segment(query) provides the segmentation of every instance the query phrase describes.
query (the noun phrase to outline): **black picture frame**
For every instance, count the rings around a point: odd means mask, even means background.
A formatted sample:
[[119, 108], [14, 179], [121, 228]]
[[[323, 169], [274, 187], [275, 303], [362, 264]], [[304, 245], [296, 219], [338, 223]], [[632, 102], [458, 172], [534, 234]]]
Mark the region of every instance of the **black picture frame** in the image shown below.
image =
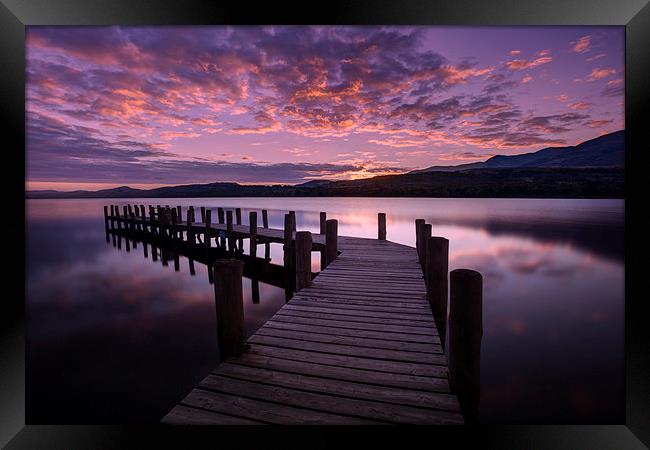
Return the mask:
[[[0, 74], [1, 113], [7, 152], [13, 155], [5, 170], [5, 178], [11, 194], [5, 201], [9, 218], [4, 225], [5, 235], [16, 247], [11, 249], [11, 291], [5, 288], [0, 311], [0, 444], [12, 448], [121, 448], [157, 446], [189, 448], [196, 439], [216, 445], [226, 440], [236, 440], [240, 446], [295, 445], [325, 447], [341, 439], [368, 447], [374, 443], [394, 447], [422, 442], [426, 446], [468, 443], [497, 448], [575, 449], [582, 448], [644, 448], [650, 445], [650, 358], [646, 309], [647, 295], [639, 295], [643, 276], [631, 272], [632, 267], [643, 268], [642, 231], [645, 226], [636, 184], [642, 185], [645, 150], [642, 130], [648, 107], [650, 23], [650, 6], [646, 0], [550, 0], [542, 2], [532, 0], [448, 1], [332, 1], [289, 6], [265, 3], [153, 0], [0, 0], [0, 43], [2, 67]], [[626, 81], [625, 85], [626, 151], [625, 239], [626, 419], [624, 424], [589, 426], [497, 426], [470, 428], [460, 427], [426, 427], [402, 429], [365, 429], [317, 428], [253, 430], [150, 426], [143, 427], [125, 426], [25, 425], [25, 329], [24, 224], [19, 218], [25, 215], [24, 155], [19, 150], [25, 148], [24, 105], [25, 25], [118, 25], [255, 24], [377, 24], [432, 25], [624, 25], [626, 30]]]

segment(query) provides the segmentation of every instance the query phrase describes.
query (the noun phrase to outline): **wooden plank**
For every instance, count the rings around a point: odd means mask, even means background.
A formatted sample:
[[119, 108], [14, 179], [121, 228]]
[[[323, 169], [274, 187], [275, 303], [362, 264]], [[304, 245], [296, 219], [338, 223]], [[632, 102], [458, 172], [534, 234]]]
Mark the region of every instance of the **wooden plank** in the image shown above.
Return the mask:
[[361, 382], [357, 382], [327, 379], [322, 377], [291, 373], [228, 363], [221, 364], [218, 370], [212, 374], [243, 380], [268, 384], [317, 393], [324, 393], [352, 398], [356, 398], [401, 405], [414, 406], [429, 409], [438, 409], [459, 412], [459, 406], [455, 396], [445, 393], [439, 393], [406, 389], [393, 387], [368, 385]]
[[308, 304], [294, 302], [290, 302], [282, 309], [289, 310], [326, 313], [368, 318], [372, 317], [375, 318], [402, 319], [415, 324], [416, 322], [422, 326], [431, 326], [433, 319], [430, 315], [418, 314], [406, 314], [387, 312], [338, 308], [326, 305], [320, 305]]
[[411, 362], [420, 364], [439, 365], [446, 364], [446, 357], [442, 354], [437, 354], [417, 352], [369, 348], [338, 344], [329, 344], [306, 341], [298, 341], [294, 339], [290, 339], [254, 334], [247, 342], [256, 344], [291, 349], [307, 350], [314, 352], [327, 353], [339, 355], [363, 357], [391, 361]]
[[373, 308], [379, 308], [376, 310], [383, 310], [386, 308], [395, 308], [407, 312], [415, 311], [413, 312], [426, 311], [428, 314], [430, 310], [428, 303], [423, 302], [415, 303], [392, 302], [388, 303], [380, 303], [367, 299], [356, 299], [319, 296], [318, 297], [305, 295], [298, 293], [293, 297], [291, 301], [299, 301], [325, 303], [330, 303], [338, 305], [341, 304], [355, 306], [363, 306]]
[[[307, 408], [314, 413], [340, 414], [352, 423], [357, 420], [379, 421], [391, 423], [430, 424], [459, 424], [462, 420], [460, 414], [439, 410], [430, 410], [405, 406], [396, 406], [387, 403], [333, 396], [240, 380], [214, 375], [210, 375], [200, 383], [201, 387], [219, 391], [261, 401], [279, 403], [293, 407]], [[304, 418], [297, 415], [294, 419], [299, 423], [304, 423]]]
[[353, 336], [339, 336], [326, 333], [318, 333], [311, 331], [299, 331], [275, 329], [271, 327], [264, 326], [257, 331], [256, 335], [269, 336], [314, 342], [333, 344], [338, 344], [348, 346], [356, 346], [368, 348], [407, 351], [425, 353], [432, 353], [439, 354], [443, 353], [441, 346], [434, 344], [426, 344], [396, 341], [389, 341], [380, 339], [368, 338], [364, 338]]
[[449, 386], [446, 376], [441, 378], [437, 377], [412, 375], [406, 374], [328, 365], [309, 361], [302, 361], [266, 356], [258, 354], [247, 353], [237, 358], [228, 359], [229, 363], [263, 368], [290, 373], [310, 375], [339, 380], [356, 381], [363, 380], [364, 383], [380, 386], [390, 386], [416, 390], [449, 393]]
[[424, 329], [409, 327], [405, 327], [394, 325], [379, 324], [337, 320], [295, 316], [289, 315], [285, 315], [280, 312], [274, 316], [271, 320], [302, 324], [311, 324], [334, 328], [343, 328], [365, 330], [384, 331], [410, 334], [424, 336], [437, 336], [437, 329]]
[[434, 344], [440, 344], [440, 337], [431, 335], [422, 335], [399, 333], [394, 333], [383, 331], [374, 331], [354, 329], [328, 327], [311, 324], [307, 325], [289, 322], [278, 321], [271, 319], [264, 326], [280, 329], [327, 334], [338, 336], [346, 336], [370, 338], [401, 342], [411, 342], [429, 345]]
[[383, 305], [378, 305], [373, 302], [348, 301], [316, 297], [309, 297], [296, 295], [290, 300], [289, 304], [295, 305], [318, 306], [333, 308], [344, 310], [386, 312], [393, 312], [406, 315], [423, 316], [431, 317], [430, 310], [424, 304], [413, 307], [409, 305], [406, 307], [400, 306], [396, 306], [392, 303]]
[[327, 424], [347, 425], [360, 424], [372, 424], [377, 422], [302, 408], [298, 408], [257, 399], [246, 398], [240, 394], [218, 392], [198, 388], [191, 391], [181, 404], [196, 407], [227, 414], [232, 414], [245, 418], [275, 424], [310, 424], [314, 425]]
[[416, 332], [423, 334], [432, 334], [430, 331], [434, 326], [429, 324], [401, 319], [378, 318], [372, 317], [355, 316], [338, 314], [316, 313], [317, 312], [298, 311], [288, 308], [284, 308], [277, 313], [286, 316], [291, 316], [322, 319], [337, 320], [370, 324], [394, 325], [412, 329]]
[[197, 425], [263, 425], [263, 422], [256, 421], [205, 410], [197, 408], [181, 405], [176, 405], [160, 422], [172, 425], [184, 425], [188, 424]]
[[295, 349], [290, 349], [279, 347], [271, 347], [262, 345], [252, 344], [249, 349], [249, 353], [315, 363], [330, 365], [340, 367], [347, 367], [352, 368], [411, 375], [437, 377], [446, 377], [448, 372], [446, 365], [427, 365], [415, 363], [364, 358], [355, 356], [320, 353]]

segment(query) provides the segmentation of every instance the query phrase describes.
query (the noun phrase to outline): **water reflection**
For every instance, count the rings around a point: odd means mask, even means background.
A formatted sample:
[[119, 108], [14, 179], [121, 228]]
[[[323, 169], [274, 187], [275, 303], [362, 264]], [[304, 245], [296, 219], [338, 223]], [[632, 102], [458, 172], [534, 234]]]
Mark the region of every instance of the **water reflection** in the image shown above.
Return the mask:
[[[376, 238], [378, 211], [387, 212], [387, 239], [414, 246], [414, 219], [423, 218], [433, 225], [433, 234], [449, 238], [449, 270], [463, 267], [481, 271], [484, 281], [484, 333], [481, 352], [481, 422], [493, 423], [621, 423], [624, 415], [623, 310], [623, 251], [624, 203], [619, 200], [438, 199], [318, 198], [236, 199], [139, 199], [138, 204], [209, 206], [217, 218], [216, 208], [241, 206], [244, 225], [251, 210], [268, 209], [271, 228], [283, 228], [283, 214], [295, 209], [298, 229], [319, 232], [320, 210], [339, 221], [339, 234]], [[188, 258], [170, 253], [168, 267], [162, 265], [160, 249], [138, 243], [136, 249], [105, 241], [102, 205], [112, 203], [121, 206], [133, 200], [31, 200], [27, 201], [28, 415], [29, 423], [155, 421], [215, 366], [214, 294], [207, 267], [196, 259], [191, 270]], [[244, 284], [246, 330], [249, 334], [259, 327], [285, 302], [283, 289], [246, 278]], [[282, 244], [270, 244], [269, 262], [282, 265]], [[319, 270], [320, 257], [313, 253], [313, 271]]]

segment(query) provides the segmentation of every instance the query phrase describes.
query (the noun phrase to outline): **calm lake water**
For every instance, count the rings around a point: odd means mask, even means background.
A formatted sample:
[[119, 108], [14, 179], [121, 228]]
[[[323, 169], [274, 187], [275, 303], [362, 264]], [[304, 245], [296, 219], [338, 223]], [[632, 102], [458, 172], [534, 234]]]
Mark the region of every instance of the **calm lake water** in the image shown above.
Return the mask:
[[[387, 212], [387, 239], [415, 246], [414, 219], [423, 218], [433, 225], [433, 234], [450, 240], [450, 269], [468, 268], [480, 271], [484, 278], [484, 330], [481, 359], [481, 421], [488, 423], [622, 423], [624, 419], [624, 200], [337, 198], [222, 198], [196, 199], [27, 200], [27, 423], [111, 423], [156, 422], [218, 363], [214, 290], [204, 265], [195, 263], [195, 275], [190, 274], [188, 259], [180, 257], [180, 271], [144, 257], [143, 246], [119, 250], [105, 240], [102, 206], [109, 203], [121, 205], [128, 203], [215, 207], [212, 220], [216, 222], [216, 207], [242, 206], [243, 223], [248, 223], [248, 210], [269, 209], [270, 227], [282, 228], [284, 213], [295, 209], [298, 229], [318, 232], [320, 210], [339, 221], [339, 235], [377, 237], [377, 212]], [[284, 289], [260, 282], [260, 302], [252, 303], [250, 280], [244, 279], [246, 332], [252, 334], [285, 303]], [[271, 245], [272, 262], [282, 263], [281, 245]]]

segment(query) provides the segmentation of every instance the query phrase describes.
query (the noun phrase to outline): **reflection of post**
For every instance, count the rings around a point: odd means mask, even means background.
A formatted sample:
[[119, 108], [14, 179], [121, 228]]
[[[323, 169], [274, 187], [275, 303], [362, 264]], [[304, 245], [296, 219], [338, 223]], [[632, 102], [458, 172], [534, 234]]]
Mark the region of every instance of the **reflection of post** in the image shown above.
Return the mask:
[[337, 249], [338, 231], [338, 221], [334, 219], [330, 219], [326, 221], [326, 260], [328, 266], [330, 264], [336, 259], [338, 251]]
[[441, 342], [443, 349], [445, 345], [446, 321], [448, 298], [448, 259], [449, 241], [444, 237], [430, 237], [427, 242], [426, 261], [427, 272], [426, 274], [427, 296], [440, 337]]
[[188, 258], [189, 264], [189, 268], [191, 276], [195, 276], [196, 272], [195, 271], [194, 260], [190, 257]]
[[110, 244], [109, 225], [108, 210], [108, 206], [106, 205], [105, 204], [103, 208], [104, 212], [105, 234], [106, 242]]
[[250, 227], [249, 231], [250, 237], [249, 248], [249, 252], [251, 259], [254, 265], [255, 261], [257, 252], [257, 211], [249, 211], [249, 227]]
[[180, 260], [178, 251], [174, 251], [173, 258], [174, 256], [174, 270], [177, 272], [181, 271], [180, 270]]
[[251, 287], [252, 303], [257, 304], [260, 302], [259, 281], [257, 277], [253, 277], [252, 279], [251, 277]]
[[234, 247], [235, 243], [233, 233], [233, 223], [232, 210], [228, 210], [226, 213], [226, 236], [228, 248], [228, 252], [231, 257], [234, 253]]
[[472, 270], [464, 269], [456, 269], [450, 273], [450, 304], [449, 327], [449, 381], [452, 392], [456, 393], [466, 423], [470, 424], [478, 422], [478, 410], [480, 395], [480, 351], [482, 335], [482, 277], [480, 273]]
[[213, 266], [214, 270], [214, 283], [217, 323], [218, 344], [222, 360], [229, 356], [237, 356], [243, 353], [245, 346], [245, 335], [242, 286], [243, 262], [235, 259], [216, 260]]
[[384, 213], [378, 213], [378, 240], [386, 240], [386, 214]]
[[[324, 235], [325, 235], [326, 231], [326, 212], [320, 212], [319, 216], [320, 220], [320, 225], [319, 234]], [[327, 263], [326, 258], [326, 253], [325, 249], [321, 249], [320, 252], [320, 270], [322, 270], [326, 267]]]
[[148, 246], [146, 242], [144, 240], [143, 242], [143, 247], [144, 255], [145, 259], [148, 259]]
[[312, 236], [309, 231], [300, 231], [296, 233], [295, 242], [296, 268], [296, 290], [299, 291], [311, 284], [311, 260]]

